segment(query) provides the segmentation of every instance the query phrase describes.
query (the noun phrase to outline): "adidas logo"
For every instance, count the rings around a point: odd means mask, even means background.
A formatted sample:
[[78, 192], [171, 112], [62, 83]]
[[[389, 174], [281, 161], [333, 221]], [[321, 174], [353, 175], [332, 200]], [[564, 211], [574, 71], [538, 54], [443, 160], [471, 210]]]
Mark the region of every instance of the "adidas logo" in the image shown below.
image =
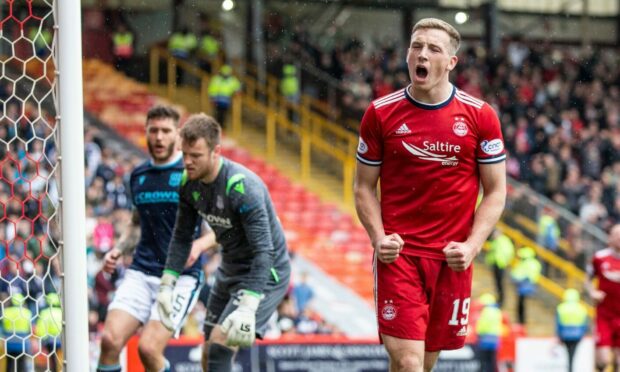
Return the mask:
[[468, 332], [468, 327], [466, 326], [464, 326], [457, 332], [456, 336], [460, 337], [464, 337], [467, 336]]
[[404, 122], [395, 132], [398, 135], [409, 134], [412, 132]]

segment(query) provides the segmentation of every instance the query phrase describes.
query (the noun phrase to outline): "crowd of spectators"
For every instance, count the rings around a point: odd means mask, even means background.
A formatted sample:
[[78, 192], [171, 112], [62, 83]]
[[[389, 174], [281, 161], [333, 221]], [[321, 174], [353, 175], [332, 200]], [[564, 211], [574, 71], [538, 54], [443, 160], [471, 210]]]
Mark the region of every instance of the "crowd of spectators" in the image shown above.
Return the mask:
[[[451, 79], [456, 86], [490, 103], [499, 114], [509, 154], [507, 165], [509, 175], [578, 215], [583, 223], [590, 223], [604, 229], [620, 221], [620, 96], [619, 54], [614, 50], [533, 43], [513, 39], [504, 41], [497, 53], [490, 53], [476, 42], [465, 42], [459, 53], [459, 63]], [[55, 291], [59, 284], [59, 267], [53, 231], [46, 227], [57, 200], [54, 182], [47, 180], [53, 174], [56, 155], [50, 122], [42, 119], [36, 107], [11, 100], [13, 93], [6, 85], [0, 91], [6, 110], [0, 128], [0, 153], [2, 159], [0, 240], [6, 248], [0, 250], [0, 296], [7, 296], [10, 285], [23, 286], [20, 290], [36, 298], [36, 289], [25, 289], [25, 285], [39, 285], [27, 279], [38, 272], [47, 273], [40, 287]], [[343, 116], [358, 120], [371, 100], [407, 85], [409, 80], [405, 63], [406, 46], [385, 42], [369, 46], [354, 38], [339, 35], [336, 26], [323, 31], [331, 37], [314, 38], [300, 23], [290, 28], [282, 26], [282, 18], [272, 15], [265, 23], [270, 70], [277, 72], [285, 62], [308, 62], [339, 81], [343, 92], [339, 106]], [[88, 266], [92, 324], [94, 328], [103, 320], [107, 304], [127, 262], [112, 276], [100, 272], [102, 256], [113, 245], [121, 226], [129, 216], [130, 202], [126, 181], [131, 169], [143, 159], [125, 152], [116, 152], [104, 143], [92, 126], [86, 132], [86, 165]], [[316, 316], [285, 302], [281, 307], [280, 332], [289, 332], [291, 318], [296, 328], [322, 330], [321, 321]], [[306, 319], [316, 320], [309, 328]], [[17, 276], [23, 280], [10, 280]]]
[[499, 113], [509, 157], [507, 163], [508, 174], [579, 216], [581, 221], [606, 229], [612, 224], [620, 221], [620, 195], [618, 195], [620, 174], [620, 92], [617, 66], [619, 55], [611, 50], [527, 44], [517, 40], [508, 43], [495, 55], [486, 54], [482, 48], [467, 48], [460, 55], [460, 62], [455, 75], [455, 85], [489, 102]]
[[341, 35], [339, 28], [333, 25], [326, 30], [324, 35], [311, 35], [303, 23], [287, 26], [280, 15], [273, 13], [265, 20], [265, 29], [267, 52], [267, 68], [274, 76], [281, 76], [282, 65], [289, 64], [302, 65], [302, 91], [316, 98], [326, 99], [328, 95], [325, 82], [315, 81], [317, 77], [303, 74], [310, 65], [339, 82], [336, 102], [330, 102], [331, 108], [346, 118], [360, 118], [372, 98], [382, 96], [407, 85], [409, 81], [406, 68], [403, 62], [406, 50], [402, 50], [392, 42], [385, 41], [376, 43], [371, 50], [357, 38]]
[[[85, 136], [87, 239], [88, 276], [90, 309], [89, 322], [94, 336], [98, 333], [105, 318], [107, 307], [113, 296], [114, 292], [126, 269], [131, 264], [131, 256], [126, 256], [114, 274], [108, 274], [101, 270], [105, 253], [111, 248], [130, 218], [131, 202], [129, 191], [126, 187], [131, 170], [145, 159], [144, 157], [132, 155], [131, 151], [115, 151], [115, 147], [102, 141], [103, 137], [95, 127], [87, 128]], [[326, 323], [321, 317], [306, 306], [300, 308], [293, 303], [298, 286], [293, 283], [287, 297], [280, 306], [280, 311], [275, 315], [269, 333], [270, 337], [276, 338], [284, 334], [326, 334], [335, 332], [335, 327]], [[198, 303], [183, 330], [184, 335], [200, 335], [210, 286], [206, 285], [200, 294]], [[214, 280], [214, 274], [219, 264], [220, 254], [205, 255], [202, 260], [208, 284]]]
[[[57, 152], [53, 136], [54, 122], [34, 104], [15, 93], [12, 86], [4, 84], [0, 86], [0, 98], [4, 103], [0, 124], [0, 303], [0, 319], [15, 317], [16, 309], [30, 322], [0, 322], [0, 336], [3, 340], [0, 350], [0, 360], [6, 361], [5, 353], [17, 357], [26, 353], [53, 353], [39, 338], [29, 337], [35, 334], [42, 337], [53, 336], [44, 326], [44, 310], [53, 306], [50, 295], [60, 291], [59, 235], [53, 215], [57, 214], [58, 192], [55, 181]], [[19, 357], [18, 368], [24, 368], [28, 360]]]
[[[490, 53], [477, 42], [465, 41], [458, 54], [459, 62], [451, 77], [457, 87], [490, 103], [500, 116], [509, 157], [507, 163], [509, 175], [579, 216], [583, 223], [589, 223], [605, 229], [620, 220], [620, 77], [618, 67], [620, 56], [615, 49], [568, 46], [526, 41], [519, 38], [507, 38], [496, 53]], [[309, 34], [302, 24], [284, 28], [281, 17], [276, 14], [266, 19], [266, 35], [270, 65], [275, 72], [282, 63], [298, 62], [313, 64], [339, 81], [343, 92], [340, 103], [343, 123], [348, 117], [358, 122], [371, 100], [408, 85], [409, 81], [405, 59], [408, 46], [377, 42], [373, 45], [366, 45], [354, 37], [339, 35], [335, 25], [324, 31], [329, 37]], [[305, 88], [302, 80], [302, 90], [309, 94], [317, 93]]]
[[[54, 121], [31, 104], [9, 99], [14, 95], [9, 88], [1, 87], [0, 94], [7, 97], [6, 111], [0, 123], [0, 267], [0, 301], [10, 303], [9, 298], [18, 293], [23, 294], [33, 315], [33, 325], [39, 312], [46, 306], [45, 295], [54, 292], [61, 292], [61, 264], [59, 252], [58, 207], [58, 192], [56, 180], [58, 155], [55, 143]], [[115, 273], [110, 275], [101, 270], [105, 253], [112, 247], [131, 215], [131, 201], [127, 183], [131, 170], [145, 159], [121, 142], [87, 122], [85, 126], [85, 178], [86, 204], [87, 272], [90, 335], [95, 346], [105, 319], [107, 308], [119, 283], [131, 261], [130, 256], [124, 258]], [[296, 286], [292, 285], [289, 294], [274, 317], [269, 335], [274, 338], [287, 334], [326, 334], [335, 332], [336, 328], [328, 324], [317, 314], [307, 308], [300, 309], [294, 303]], [[205, 306], [209, 288], [205, 286], [200, 300], [182, 333], [200, 336], [205, 312]], [[212, 280], [219, 261], [219, 253], [203, 259], [206, 275]]]
[[0, 97], [6, 104], [6, 109], [0, 123], [0, 301], [4, 301], [10, 294], [20, 293], [26, 297], [26, 303], [34, 314], [38, 313], [37, 309], [44, 307], [44, 295], [57, 291], [59, 287], [59, 275], [57, 235], [48, 233], [48, 226], [53, 224], [50, 217], [55, 213], [58, 199], [55, 181], [47, 182], [53, 175], [56, 156], [56, 150], [51, 136], [53, 129], [48, 118], [44, 117], [34, 105], [20, 101], [13, 96], [11, 87], [0, 85]]

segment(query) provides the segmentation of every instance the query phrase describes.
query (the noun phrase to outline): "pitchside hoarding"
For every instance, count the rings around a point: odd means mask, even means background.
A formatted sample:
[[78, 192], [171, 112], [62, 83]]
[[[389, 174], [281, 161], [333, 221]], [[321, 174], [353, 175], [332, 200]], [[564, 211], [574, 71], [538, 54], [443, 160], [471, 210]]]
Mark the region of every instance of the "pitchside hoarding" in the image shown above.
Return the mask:
[[[333, 371], [362, 372], [384, 372], [388, 370], [388, 359], [383, 347], [372, 340], [358, 341], [342, 343], [325, 342], [315, 338], [312, 342], [304, 343], [298, 341], [281, 343], [269, 342], [262, 342], [250, 349], [241, 350], [237, 356], [233, 372], [310, 372]], [[201, 348], [201, 339], [181, 339], [171, 341], [165, 353], [166, 358], [171, 362], [172, 372], [201, 372], [200, 364]], [[460, 350], [442, 353], [434, 371], [439, 372], [478, 372], [479, 366], [474, 348], [467, 346]], [[140, 364], [135, 349], [137, 342], [131, 342], [128, 346], [128, 372], [144, 371], [141, 367], [134, 367]]]

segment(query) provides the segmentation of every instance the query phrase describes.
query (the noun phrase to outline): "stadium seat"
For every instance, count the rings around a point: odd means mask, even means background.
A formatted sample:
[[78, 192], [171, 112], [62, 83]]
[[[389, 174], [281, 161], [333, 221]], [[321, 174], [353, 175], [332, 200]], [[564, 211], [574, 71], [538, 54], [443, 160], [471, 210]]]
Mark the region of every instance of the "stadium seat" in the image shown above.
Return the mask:
[[[341, 212], [336, 205], [322, 202], [316, 194], [312, 193], [302, 184], [293, 182], [281, 174], [275, 167], [252, 155], [245, 149], [224, 144], [222, 152], [225, 156], [246, 166], [262, 178], [269, 189], [285, 231], [291, 251], [301, 255], [312, 261], [327, 273], [355, 291], [362, 297], [372, 303], [372, 250], [364, 230], [355, 224], [351, 216]], [[153, 105], [164, 100], [148, 92], [145, 86], [135, 82], [118, 73], [114, 68], [99, 61], [85, 61], [84, 66], [84, 78], [85, 106], [87, 110], [112, 127], [122, 136], [145, 148], [144, 129], [144, 117], [147, 110]]]

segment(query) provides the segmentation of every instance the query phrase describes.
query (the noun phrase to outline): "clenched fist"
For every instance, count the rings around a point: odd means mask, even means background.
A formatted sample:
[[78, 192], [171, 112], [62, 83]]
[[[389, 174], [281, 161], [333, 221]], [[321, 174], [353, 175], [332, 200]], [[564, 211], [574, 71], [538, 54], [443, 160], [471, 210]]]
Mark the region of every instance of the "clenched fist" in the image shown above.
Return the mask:
[[398, 234], [394, 233], [393, 234], [387, 235], [377, 241], [373, 244], [377, 257], [381, 262], [386, 263], [391, 263], [395, 261], [398, 257], [404, 246], [404, 241]]

